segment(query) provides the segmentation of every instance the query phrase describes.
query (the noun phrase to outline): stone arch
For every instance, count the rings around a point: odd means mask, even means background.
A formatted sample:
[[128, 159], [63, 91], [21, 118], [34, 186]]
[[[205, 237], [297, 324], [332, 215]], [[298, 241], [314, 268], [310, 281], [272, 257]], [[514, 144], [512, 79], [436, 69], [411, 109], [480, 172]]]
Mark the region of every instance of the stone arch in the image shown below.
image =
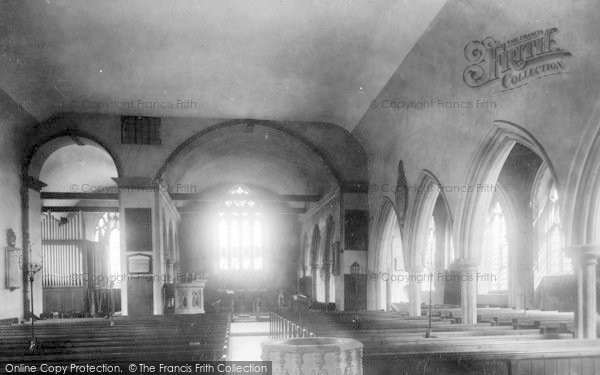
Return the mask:
[[251, 127], [257, 125], [267, 127], [278, 131], [285, 134], [304, 145], [307, 149], [318, 157], [329, 172], [335, 179], [339, 186], [343, 182], [340, 173], [334, 167], [332, 162], [315, 146], [310, 142], [287, 128], [273, 121], [262, 120], [262, 121], [247, 119], [241, 119], [239, 120], [231, 120], [216, 124], [202, 130], [186, 140], [177, 147], [169, 156], [157, 172], [155, 178], [159, 180], [163, 178], [168, 169], [173, 166], [181, 155], [187, 150], [193, 147], [194, 143], [210, 133], [227, 128], [238, 126], [244, 126]]
[[40, 172], [45, 160], [54, 152], [65, 146], [73, 144], [88, 145], [98, 147], [109, 154], [117, 170], [118, 177], [123, 177], [123, 168], [120, 160], [112, 149], [93, 135], [77, 130], [68, 129], [63, 131], [46, 137], [41, 139], [32, 146], [26, 154], [24, 159], [23, 166], [24, 176], [39, 178]]
[[[370, 290], [374, 297], [375, 309], [391, 309], [392, 295], [394, 287], [405, 288], [403, 284], [390, 279], [400, 277], [405, 271], [406, 254], [402, 246], [402, 236], [400, 224], [396, 210], [392, 201], [384, 196], [384, 201], [375, 220], [375, 248], [370, 257], [370, 262], [373, 266], [372, 272], [376, 272], [379, 276], [371, 286]], [[400, 246], [400, 250], [402, 254], [402, 269], [397, 269], [394, 262], [393, 245], [393, 236], [398, 236], [396, 244]]]
[[449, 221], [452, 222], [452, 215], [445, 196], [444, 191], [440, 189], [441, 183], [433, 173], [427, 170], [423, 170], [420, 177], [409, 218], [409, 228], [407, 242], [408, 253], [405, 257], [405, 265], [414, 270], [420, 270], [420, 255], [426, 244], [427, 232], [429, 221], [434, 211], [435, 205], [441, 196]]
[[[467, 192], [462, 194], [459, 204], [459, 216], [455, 230], [460, 260], [461, 274], [468, 279], [472, 279], [480, 264], [483, 240], [489, 208], [495, 193], [494, 189], [479, 189], [478, 186], [495, 186], [501, 171], [515, 145], [519, 144], [540, 158], [542, 162], [546, 164], [551, 171], [558, 187], [559, 183], [551, 163], [544, 149], [531, 133], [520, 126], [510, 122], [500, 120], [496, 120], [471, 160], [464, 186], [469, 188]], [[477, 316], [477, 293], [475, 280], [461, 283], [461, 302], [463, 310], [463, 322], [469, 324], [475, 323]]]
[[588, 126], [583, 134], [572, 165], [564, 193], [565, 198], [562, 219], [566, 246], [596, 245], [600, 243], [600, 102], [599, 100]]
[[520, 143], [539, 156], [551, 171], [558, 187], [559, 183], [549, 159], [541, 144], [525, 129], [515, 124], [505, 121], [497, 120], [474, 156], [470, 164], [465, 186], [469, 187], [472, 191], [461, 195], [459, 214], [456, 231], [459, 235], [455, 237], [459, 242], [458, 250], [461, 258], [466, 260], [470, 263], [477, 263], [480, 256], [480, 246], [483, 234], [486, 212], [493, 198], [493, 193], [486, 190], [480, 192], [477, 186], [494, 186], [505, 162], [515, 144]]

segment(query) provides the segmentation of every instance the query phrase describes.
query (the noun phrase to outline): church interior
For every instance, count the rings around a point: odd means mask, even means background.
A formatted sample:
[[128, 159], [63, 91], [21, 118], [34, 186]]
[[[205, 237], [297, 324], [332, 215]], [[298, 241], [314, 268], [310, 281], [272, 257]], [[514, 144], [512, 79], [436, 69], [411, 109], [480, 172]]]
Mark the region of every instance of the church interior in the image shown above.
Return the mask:
[[[16, 363], [27, 366], [48, 362], [121, 363], [151, 359], [164, 361], [269, 360], [274, 374], [600, 374], [599, 306], [600, 300], [600, 116], [600, 8], [595, 1], [353, 0], [176, 1], [4, 1], [0, 1], [0, 230], [5, 237], [0, 262], [0, 372], [16, 372]], [[351, 338], [359, 346], [349, 354], [323, 354], [315, 361], [273, 353], [302, 338], [322, 349]]]

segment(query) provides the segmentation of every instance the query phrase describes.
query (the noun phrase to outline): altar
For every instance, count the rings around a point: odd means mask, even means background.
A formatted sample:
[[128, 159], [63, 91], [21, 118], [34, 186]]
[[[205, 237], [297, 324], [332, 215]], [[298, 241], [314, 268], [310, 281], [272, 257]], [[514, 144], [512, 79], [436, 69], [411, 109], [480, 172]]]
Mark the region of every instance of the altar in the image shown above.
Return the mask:
[[175, 303], [175, 315], [192, 314], [205, 314], [204, 305], [204, 290], [207, 280], [205, 279], [197, 279], [193, 281], [173, 284]]

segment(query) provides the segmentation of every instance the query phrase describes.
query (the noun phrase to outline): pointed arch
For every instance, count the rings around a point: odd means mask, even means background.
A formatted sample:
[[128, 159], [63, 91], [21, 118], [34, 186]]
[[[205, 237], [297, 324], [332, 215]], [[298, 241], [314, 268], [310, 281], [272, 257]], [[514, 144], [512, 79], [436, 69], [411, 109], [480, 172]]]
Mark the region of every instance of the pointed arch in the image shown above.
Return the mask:
[[[383, 262], [385, 261], [386, 257], [381, 251], [384, 245], [385, 240], [389, 237], [390, 233], [394, 230], [394, 226], [397, 226], [398, 232], [400, 229], [399, 222], [396, 209], [392, 201], [387, 197], [383, 197], [384, 201], [377, 216], [374, 227], [376, 231], [374, 234], [376, 241], [374, 241], [375, 247], [371, 261], [377, 271], [385, 269]], [[405, 254], [403, 254], [403, 262], [405, 265], [407, 261]]]
[[600, 243], [600, 100], [599, 100], [579, 144], [571, 166], [565, 191], [564, 207], [561, 221], [563, 225], [566, 246], [594, 245]]
[[321, 259], [319, 259], [320, 253], [321, 236], [320, 231], [318, 224], [315, 224], [312, 233], [312, 237], [310, 251], [310, 261], [309, 263], [311, 267], [319, 267]]
[[370, 293], [375, 297], [371, 299], [372, 308], [378, 310], [391, 308], [392, 302], [402, 302], [403, 298], [402, 294], [406, 285], [398, 280], [405, 280], [399, 276], [405, 273], [406, 255], [403, 248], [401, 229], [396, 209], [392, 201], [385, 196], [374, 224], [374, 248], [369, 254], [369, 261], [371, 272], [377, 272], [380, 276], [376, 280], [372, 280], [369, 287]]
[[408, 219], [408, 235], [406, 241], [409, 254], [406, 255], [406, 265], [412, 269], [416, 270], [421, 268], [421, 264], [420, 253], [425, 249], [427, 242], [427, 235], [431, 218], [433, 214], [438, 198], [442, 198], [443, 203], [447, 216], [449, 222], [452, 223], [452, 216], [444, 193], [441, 187], [441, 183], [433, 173], [427, 170], [422, 170], [416, 193]]
[[558, 185], [556, 177], [548, 156], [540, 143], [535, 139], [533, 135], [523, 128], [511, 122], [496, 120], [482, 143], [470, 162], [465, 184], [471, 191], [461, 195], [459, 206], [459, 216], [457, 222], [456, 238], [459, 242], [459, 256], [464, 259], [471, 259], [475, 264], [479, 262], [485, 222], [487, 216], [487, 212], [493, 198], [493, 189], [478, 189], [477, 186], [495, 186], [501, 170], [508, 156], [516, 144], [520, 143], [536, 154], [546, 163]]

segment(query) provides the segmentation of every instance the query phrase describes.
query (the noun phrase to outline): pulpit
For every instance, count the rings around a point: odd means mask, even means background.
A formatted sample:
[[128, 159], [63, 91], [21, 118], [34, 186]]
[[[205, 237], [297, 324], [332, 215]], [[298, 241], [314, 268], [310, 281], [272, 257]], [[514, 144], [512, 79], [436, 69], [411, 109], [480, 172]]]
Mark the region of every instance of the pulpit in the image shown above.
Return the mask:
[[207, 279], [197, 279], [192, 281], [179, 283], [174, 284], [175, 312], [176, 315], [185, 314], [205, 314], [204, 305], [204, 290]]

